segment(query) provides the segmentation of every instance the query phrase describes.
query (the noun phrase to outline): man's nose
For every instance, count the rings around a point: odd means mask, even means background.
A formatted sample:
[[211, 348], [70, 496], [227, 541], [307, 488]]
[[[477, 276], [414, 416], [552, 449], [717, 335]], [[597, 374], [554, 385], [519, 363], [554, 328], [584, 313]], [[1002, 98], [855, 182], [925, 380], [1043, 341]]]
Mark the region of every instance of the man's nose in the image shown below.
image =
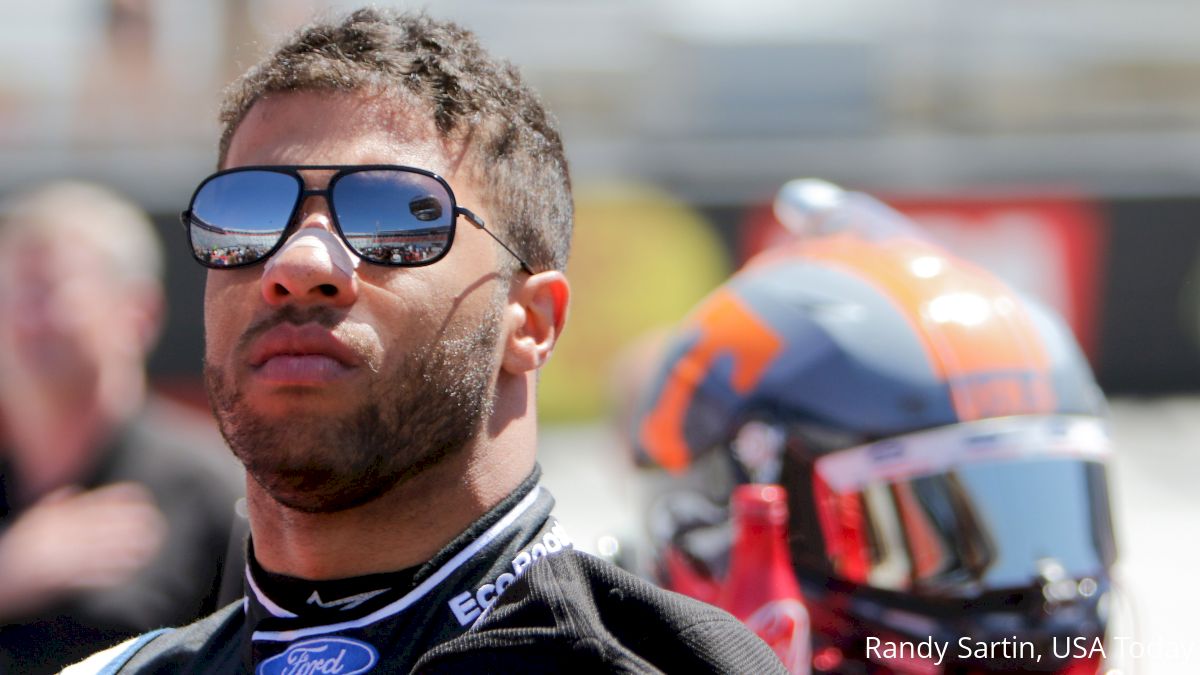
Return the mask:
[[338, 306], [349, 306], [357, 300], [358, 282], [355, 270], [360, 261], [334, 232], [329, 214], [324, 209], [302, 214], [300, 225], [279, 250], [267, 262], [261, 280], [262, 294], [268, 304], [279, 305], [289, 303], [323, 303]]

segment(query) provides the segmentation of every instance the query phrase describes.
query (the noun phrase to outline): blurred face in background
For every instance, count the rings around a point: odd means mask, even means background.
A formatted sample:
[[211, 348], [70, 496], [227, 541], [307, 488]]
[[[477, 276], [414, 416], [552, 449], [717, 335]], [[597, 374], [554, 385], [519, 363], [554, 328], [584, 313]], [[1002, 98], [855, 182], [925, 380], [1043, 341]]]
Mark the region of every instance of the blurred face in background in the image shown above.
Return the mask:
[[39, 213], [14, 214], [0, 225], [0, 394], [11, 418], [26, 404], [54, 402], [58, 405], [81, 405], [98, 394], [109, 372], [142, 370], [142, 362], [157, 330], [159, 287], [137, 268], [144, 263], [137, 241], [124, 241], [121, 228], [106, 227], [102, 215], [79, 208], [66, 208], [58, 212], [43, 208]]
[[23, 232], [7, 239], [0, 248], [0, 365], [4, 389], [40, 393], [60, 398], [83, 396], [95, 387], [101, 359], [122, 346], [124, 329], [114, 305], [119, 301], [106, 262], [89, 253], [86, 243], [67, 237]]

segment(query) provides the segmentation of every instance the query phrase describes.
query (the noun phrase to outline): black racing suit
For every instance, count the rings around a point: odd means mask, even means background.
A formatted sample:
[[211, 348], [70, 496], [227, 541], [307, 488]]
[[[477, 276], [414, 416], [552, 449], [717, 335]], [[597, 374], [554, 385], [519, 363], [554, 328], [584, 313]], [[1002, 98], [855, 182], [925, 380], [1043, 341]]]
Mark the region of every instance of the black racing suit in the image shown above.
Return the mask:
[[192, 625], [143, 639], [109, 665], [113, 673], [246, 673], [284, 675], [432, 672], [704, 672], [759, 673], [784, 672], [771, 650], [728, 613], [654, 586], [603, 561], [574, 550], [563, 528], [551, 514], [554, 500], [537, 482], [537, 470], [518, 489], [426, 563], [407, 570], [343, 580], [311, 582], [265, 572], [248, 557], [245, 598]]

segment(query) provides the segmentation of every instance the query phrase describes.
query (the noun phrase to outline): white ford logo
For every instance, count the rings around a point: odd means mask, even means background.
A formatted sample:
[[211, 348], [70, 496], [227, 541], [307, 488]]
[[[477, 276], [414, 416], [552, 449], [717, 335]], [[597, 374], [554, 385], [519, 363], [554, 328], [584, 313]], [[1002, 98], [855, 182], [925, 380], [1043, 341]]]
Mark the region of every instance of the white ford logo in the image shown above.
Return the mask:
[[374, 647], [366, 643], [348, 638], [330, 637], [311, 639], [293, 643], [282, 653], [263, 661], [256, 670], [257, 675], [357, 675], [371, 670], [378, 661], [378, 652]]

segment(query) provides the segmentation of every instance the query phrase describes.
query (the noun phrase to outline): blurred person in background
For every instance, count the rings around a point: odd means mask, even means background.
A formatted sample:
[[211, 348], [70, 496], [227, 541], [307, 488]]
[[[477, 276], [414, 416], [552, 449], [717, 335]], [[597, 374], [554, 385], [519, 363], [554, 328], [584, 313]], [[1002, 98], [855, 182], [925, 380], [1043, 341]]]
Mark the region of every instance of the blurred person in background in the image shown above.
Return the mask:
[[[775, 212], [798, 236], [760, 254], [695, 309], [666, 347], [630, 429], [642, 461], [670, 471], [648, 517], [663, 585], [724, 606], [756, 628], [795, 672], [875, 673], [1101, 672], [1106, 636], [1128, 629], [1124, 602], [1112, 580], [1115, 551], [1106, 472], [1109, 451], [1105, 401], [1069, 329], [1047, 309], [1015, 292], [997, 278], [929, 241], [900, 215], [872, 198], [814, 180], [786, 185]], [[794, 631], [778, 635], [788, 602], [798, 602]], [[802, 639], [811, 626], [811, 644], [788, 644], [788, 635]], [[767, 520], [784, 519], [776, 542]], [[752, 506], [759, 509], [758, 531], [748, 526]], [[747, 577], [745, 558], [758, 561]]]
[[136, 205], [106, 189], [86, 183], [60, 182], [8, 199], [0, 211], [0, 406], [4, 435], [0, 442], [0, 673], [48, 673], [99, 648], [150, 628], [185, 621], [213, 610], [240, 487], [239, 471], [227, 458], [214, 431], [197, 416], [153, 396], [148, 392], [144, 363], [163, 323], [162, 254], [152, 223]]

